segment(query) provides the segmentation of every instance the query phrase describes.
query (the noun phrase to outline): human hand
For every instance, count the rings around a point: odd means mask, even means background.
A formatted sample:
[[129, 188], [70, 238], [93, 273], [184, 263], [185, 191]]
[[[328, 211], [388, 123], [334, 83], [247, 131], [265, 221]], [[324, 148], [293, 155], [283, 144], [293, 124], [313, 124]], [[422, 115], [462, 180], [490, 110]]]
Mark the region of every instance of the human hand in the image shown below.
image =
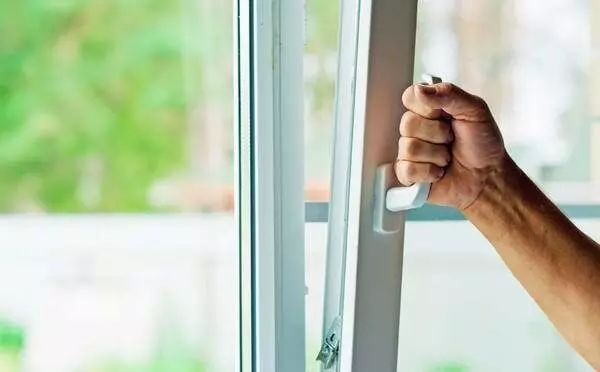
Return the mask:
[[423, 182], [432, 183], [428, 201], [434, 204], [456, 207], [461, 210], [468, 208], [480, 195], [488, 178], [501, 167], [507, 157], [501, 133], [485, 101], [449, 83], [440, 83], [431, 85], [414, 85], [406, 89], [401, 100], [408, 110], [404, 115], [400, 123], [400, 138], [398, 146], [398, 155], [395, 165], [396, 175], [401, 184], [406, 186]]

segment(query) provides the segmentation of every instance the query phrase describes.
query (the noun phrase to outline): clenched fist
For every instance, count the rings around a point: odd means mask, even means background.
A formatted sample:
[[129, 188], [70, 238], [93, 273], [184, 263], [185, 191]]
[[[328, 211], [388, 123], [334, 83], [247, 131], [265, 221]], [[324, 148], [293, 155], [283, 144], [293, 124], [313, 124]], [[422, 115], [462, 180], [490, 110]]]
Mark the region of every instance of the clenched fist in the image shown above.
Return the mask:
[[489, 177], [500, 167], [507, 157], [501, 134], [486, 103], [480, 98], [466, 92], [450, 83], [440, 83], [432, 85], [412, 85], [403, 94], [402, 100], [408, 111], [404, 114], [400, 123], [400, 135], [395, 172], [400, 183], [407, 186], [422, 182], [432, 183], [428, 202], [435, 204], [455, 207], [461, 210], [468, 208], [480, 195]]

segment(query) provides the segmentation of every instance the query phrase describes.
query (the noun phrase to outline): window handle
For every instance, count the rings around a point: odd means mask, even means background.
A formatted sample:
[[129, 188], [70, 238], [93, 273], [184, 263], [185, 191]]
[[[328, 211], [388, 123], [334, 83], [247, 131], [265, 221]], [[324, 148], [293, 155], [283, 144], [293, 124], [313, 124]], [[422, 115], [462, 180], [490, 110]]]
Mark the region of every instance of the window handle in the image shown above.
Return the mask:
[[417, 183], [407, 187], [397, 187], [391, 188], [387, 191], [385, 203], [387, 209], [391, 212], [397, 212], [404, 211], [421, 207], [426, 203], [431, 187], [431, 183]]
[[[391, 233], [398, 232], [400, 228], [398, 224], [397, 217], [398, 212], [404, 211], [421, 207], [426, 203], [431, 187], [431, 183], [418, 183], [405, 187], [391, 187], [394, 183], [395, 176], [393, 164], [388, 164], [378, 167], [376, 175], [374, 209], [374, 229], [380, 232]], [[434, 84], [442, 82], [441, 78], [430, 75], [423, 75], [426, 84]]]

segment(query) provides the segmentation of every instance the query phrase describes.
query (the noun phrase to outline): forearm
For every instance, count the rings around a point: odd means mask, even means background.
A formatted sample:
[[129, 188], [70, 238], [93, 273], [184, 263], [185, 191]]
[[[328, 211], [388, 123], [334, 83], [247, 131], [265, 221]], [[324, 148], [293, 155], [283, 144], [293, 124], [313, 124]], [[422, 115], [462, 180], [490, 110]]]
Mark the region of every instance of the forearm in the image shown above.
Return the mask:
[[576, 228], [515, 164], [508, 157], [501, 168], [488, 179], [482, 194], [463, 214], [487, 237], [509, 268], [562, 334], [596, 369], [600, 369], [600, 246]]

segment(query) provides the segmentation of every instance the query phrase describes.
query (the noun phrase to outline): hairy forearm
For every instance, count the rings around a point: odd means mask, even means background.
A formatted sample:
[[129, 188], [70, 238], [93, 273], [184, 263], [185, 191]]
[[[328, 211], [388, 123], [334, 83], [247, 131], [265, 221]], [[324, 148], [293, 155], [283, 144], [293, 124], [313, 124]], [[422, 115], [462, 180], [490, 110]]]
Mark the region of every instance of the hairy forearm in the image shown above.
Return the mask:
[[473, 204], [463, 212], [468, 219], [487, 237], [512, 272], [572, 346], [596, 369], [600, 369], [600, 246], [575, 227], [517, 166], [508, 156], [506, 161], [487, 181], [483, 192]]

